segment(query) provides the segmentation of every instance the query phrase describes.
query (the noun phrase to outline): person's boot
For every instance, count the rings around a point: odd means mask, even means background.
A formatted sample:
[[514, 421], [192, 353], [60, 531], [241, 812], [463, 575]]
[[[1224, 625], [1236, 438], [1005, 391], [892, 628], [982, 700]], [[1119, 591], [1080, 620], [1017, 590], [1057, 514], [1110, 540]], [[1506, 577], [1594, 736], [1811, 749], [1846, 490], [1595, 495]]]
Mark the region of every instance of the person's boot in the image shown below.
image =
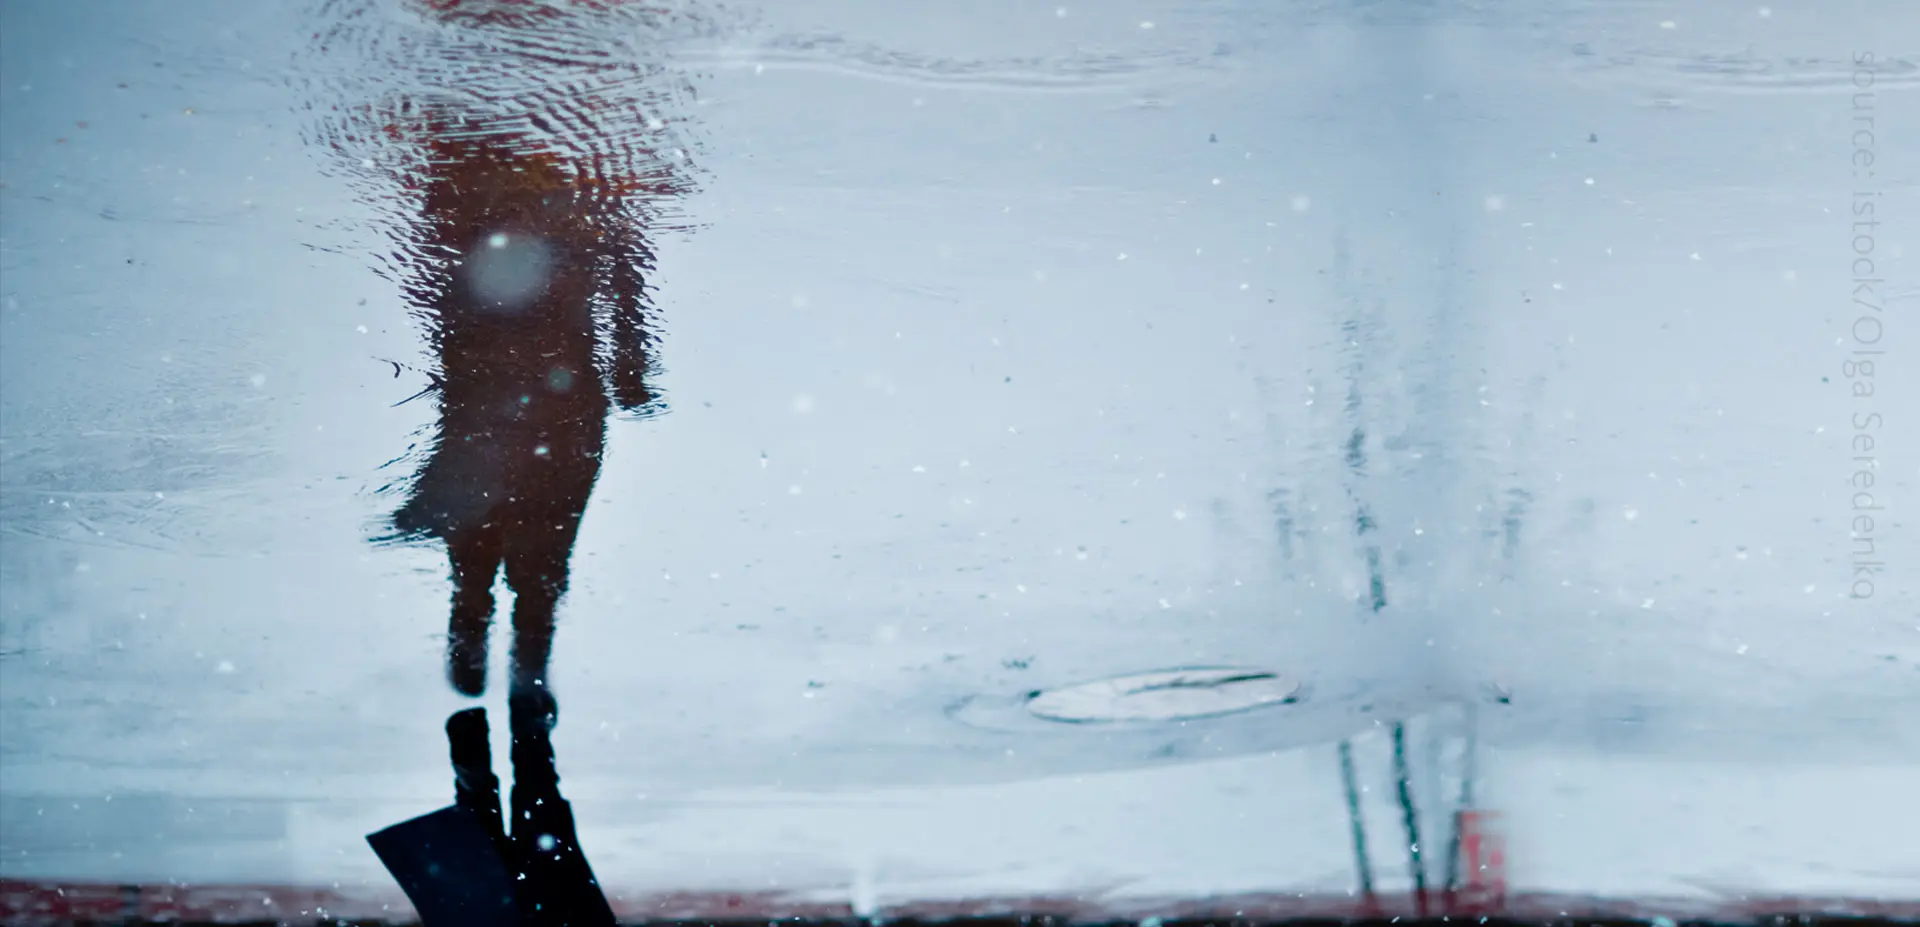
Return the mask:
[[523, 689], [519, 697], [510, 697], [510, 724], [513, 735], [512, 760], [515, 778], [511, 794], [511, 850], [516, 879], [516, 898], [523, 924], [535, 927], [615, 927], [614, 917], [579, 845], [571, 808], [560, 794], [549, 724], [553, 702], [542, 687], [536, 696]]
[[491, 770], [487, 720], [483, 709], [475, 708], [456, 713], [445, 722], [455, 777], [455, 804], [367, 835], [369, 845], [406, 894], [424, 927], [521, 927], [514, 876], [518, 873], [501, 822], [499, 782]]
[[492, 769], [489, 727], [484, 707], [459, 711], [448, 718], [446, 726], [455, 776], [455, 804], [475, 815], [505, 862], [510, 849], [502, 821], [500, 781]]
[[455, 691], [470, 698], [475, 698], [485, 693], [488, 656], [485, 633], [478, 634], [464, 633], [456, 630], [449, 638], [446, 662], [448, 681]]

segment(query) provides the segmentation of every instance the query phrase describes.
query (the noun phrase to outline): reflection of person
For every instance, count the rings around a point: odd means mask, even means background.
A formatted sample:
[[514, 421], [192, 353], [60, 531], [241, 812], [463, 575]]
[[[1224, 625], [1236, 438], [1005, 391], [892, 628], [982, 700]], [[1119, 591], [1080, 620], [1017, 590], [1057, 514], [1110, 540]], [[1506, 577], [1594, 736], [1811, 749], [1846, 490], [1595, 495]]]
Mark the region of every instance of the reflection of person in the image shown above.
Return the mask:
[[[600, 469], [606, 419], [612, 407], [647, 414], [657, 403], [647, 380], [653, 339], [643, 276], [653, 259], [643, 234], [656, 202], [688, 189], [679, 158], [655, 156], [662, 119], [642, 111], [662, 105], [650, 68], [608, 54], [604, 34], [631, 38], [651, 11], [629, 0], [399, 0], [424, 36], [400, 39], [367, 31], [385, 20], [341, 7], [368, 0], [328, 0], [337, 23], [321, 44], [347, 48], [388, 48], [393, 61], [362, 64], [431, 73], [406, 89], [379, 88], [380, 105], [327, 107], [319, 134], [352, 163], [391, 170], [417, 207], [395, 254], [406, 294], [438, 360], [439, 437], [392, 521], [398, 538], [437, 539], [446, 544], [453, 586], [447, 668], [452, 687], [470, 696], [484, 692], [495, 575], [503, 571], [514, 596], [511, 695], [553, 706], [546, 682], [556, 608], [568, 586], [569, 564], [580, 521]], [[430, 55], [419, 46], [430, 41], [447, 46]], [[381, 83], [356, 73], [340, 80]]]
[[[519, 153], [512, 137], [464, 138], [450, 134], [432, 140], [429, 172], [423, 185], [424, 248], [457, 255], [434, 283], [418, 293], [439, 358], [440, 435], [393, 525], [404, 535], [436, 537], [446, 543], [454, 584], [448, 657], [449, 680], [462, 694], [479, 695], [485, 688], [487, 630], [493, 613], [492, 583], [502, 568], [514, 597], [513, 694], [543, 697], [557, 604], [567, 590], [569, 562], [579, 523], [600, 468], [609, 390], [623, 408], [640, 409], [652, 399], [644, 379], [647, 357], [639, 273], [647, 258], [638, 231], [625, 226], [618, 199], [570, 177], [549, 155]], [[603, 364], [594, 302], [603, 291], [611, 304], [609, 363]]]

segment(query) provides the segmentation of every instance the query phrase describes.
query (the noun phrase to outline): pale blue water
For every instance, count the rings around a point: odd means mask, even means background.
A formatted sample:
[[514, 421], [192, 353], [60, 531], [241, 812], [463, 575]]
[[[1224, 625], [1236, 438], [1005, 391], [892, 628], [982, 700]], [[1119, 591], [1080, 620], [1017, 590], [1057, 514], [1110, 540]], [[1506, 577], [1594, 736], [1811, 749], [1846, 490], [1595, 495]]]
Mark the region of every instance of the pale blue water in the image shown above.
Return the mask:
[[[556, 744], [589, 854], [609, 884], [762, 885], [904, 897], [1021, 891], [1345, 890], [1354, 879], [1332, 745], [1385, 719], [1480, 704], [1482, 799], [1513, 823], [1516, 885], [1636, 896], [1719, 890], [1920, 895], [1912, 769], [1920, 763], [1920, 565], [1910, 543], [1916, 472], [1914, 298], [1920, 10], [1903, 3], [937, 3], [804, 0], [606, 44], [691, 89], [658, 103], [700, 177], [656, 247], [665, 415], [615, 421], [560, 615], [553, 678], [565, 709]], [[366, 543], [427, 424], [425, 345], [386, 269], [397, 209], [371, 173], [314, 147], [316, 111], [411, 80], [406, 13], [375, 3], [369, 43], [318, 54], [308, 41], [337, 11], [245, 2], [45, 4], [14, 0], [0, 20], [0, 876], [380, 882], [360, 834], [446, 800], [441, 720], [460, 703], [441, 678], [448, 580], [440, 553]], [[1212, 664], [1257, 667], [1302, 683], [1298, 702], [1199, 722], [1060, 727], [1020, 711], [1025, 693], [1128, 673]], [[575, 87], [484, 58], [543, 107]]]

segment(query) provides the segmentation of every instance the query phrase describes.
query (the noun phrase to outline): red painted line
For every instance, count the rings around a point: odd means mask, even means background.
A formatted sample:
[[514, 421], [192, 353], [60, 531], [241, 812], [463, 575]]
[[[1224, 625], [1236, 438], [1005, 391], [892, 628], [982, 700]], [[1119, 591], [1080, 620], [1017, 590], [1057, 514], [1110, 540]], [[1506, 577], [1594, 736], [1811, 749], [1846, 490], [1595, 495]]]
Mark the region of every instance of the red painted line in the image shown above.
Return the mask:
[[1481, 809], [1461, 810], [1457, 817], [1462, 863], [1465, 869], [1462, 887], [1454, 899], [1450, 910], [1461, 913], [1483, 913], [1498, 912], [1504, 908], [1507, 889], [1504, 835], [1498, 813]]
[[[0, 920], [10, 926], [122, 920], [228, 923], [322, 924], [342, 920], [410, 924], [414, 912], [397, 889], [363, 893], [285, 885], [141, 885], [0, 879]], [[1373, 908], [1356, 895], [1264, 893], [1206, 898], [1108, 898], [1097, 895], [1016, 896], [883, 904], [881, 914], [890, 919], [914, 918], [936, 920], [1015, 914], [1047, 914], [1079, 921], [1230, 917], [1252, 920], [1414, 915], [1413, 898], [1384, 895]], [[1613, 899], [1568, 895], [1521, 893], [1504, 896], [1496, 909], [1454, 910], [1455, 914], [1500, 915], [1529, 919], [1575, 917], [1647, 919], [1656, 916], [1751, 920], [1770, 915], [1808, 914], [1920, 921], [1920, 899], [1891, 899], [1740, 896], [1715, 899]], [[810, 901], [789, 893], [676, 892], [612, 893], [609, 900], [622, 921], [849, 919], [854, 915], [847, 904]]]

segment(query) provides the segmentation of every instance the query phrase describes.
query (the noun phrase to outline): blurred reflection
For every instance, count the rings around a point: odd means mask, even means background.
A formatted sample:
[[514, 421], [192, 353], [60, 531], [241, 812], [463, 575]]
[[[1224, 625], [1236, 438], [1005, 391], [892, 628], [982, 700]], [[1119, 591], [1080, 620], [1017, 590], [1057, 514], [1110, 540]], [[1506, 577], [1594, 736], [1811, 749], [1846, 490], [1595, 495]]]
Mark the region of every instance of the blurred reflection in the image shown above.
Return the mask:
[[436, 368], [429, 376], [439, 408], [437, 435], [392, 520], [390, 540], [437, 540], [445, 545], [453, 584], [446, 674], [456, 691], [476, 697], [487, 688], [488, 632], [496, 607], [492, 587], [501, 572], [513, 594], [510, 694], [514, 701], [541, 704], [551, 724], [555, 707], [546, 683], [557, 607], [567, 590], [572, 547], [601, 466], [607, 416], [613, 407], [644, 415], [659, 410], [649, 379], [655, 337], [644, 276], [653, 266], [646, 231], [661, 212], [654, 205], [688, 189], [682, 152], [663, 146], [657, 75], [629, 43], [663, 13], [621, 0], [405, 0], [397, 16], [369, 17], [383, 3], [340, 0], [322, 6], [324, 49], [403, 76], [383, 82], [342, 70], [339, 82], [359, 89], [320, 121], [319, 135], [348, 161], [381, 174], [411, 212], [391, 217], [400, 234], [391, 259], [414, 315], [422, 322]]
[[[645, 380], [648, 338], [642, 314], [641, 266], [647, 257], [638, 230], [623, 228], [618, 193], [572, 176], [552, 154], [515, 150], [525, 140], [511, 136], [463, 137], [443, 124], [430, 124], [431, 169], [425, 180], [423, 249], [452, 255], [442, 271], [408, 293], [427, 319], [438, 359], [439, 439], [393, 523], [401, 535], [437, 537], [447, 545], [453, 588], [447, 670], [454, 688], [470, 696], [485, 691], [487, 630], [494, 612], [493, 583], [502, 570], [514, 595], [512, 692], [521, 696], [543, 692], [557, 604], [567, 590], [569, 562], [579, 523], [599, 471], [610, 390], [623, 407], [637, 409], [652, 401]], [[609, 351], [602, 367], [595, 298], [610, 295]]]
[[456, 785], [455, 806], [389, 828], [368, 838], [428, 924], [612, 925], [614, 919], [577, 843], [570, 805], [561, 797], [549, 731], [558, 714], [547, 680], [557, 607], [567, 591], [573, 544], [600, 470], [608, 415], [615, 408], [646, 416], [660, 409], [649, 379], [655, 336], [645, 279], [654, 259], [646, 235], [663, 213], [658, 204], [688, 190], [682, 153], [661, 141], [666, 103], [640, 46], [649, 24], [669, 14], [622, 0], [328, 0], [320, 6], [316, 46], [329, 84], [315, 101], [317, 140], [337, 152], [385, 214], [394, 246], [385, 258], [428, 342], [438, 430], [383, 539], [437, 541], [446, 548], [452, 587], [446, 669], [452, 688], [471, 697], [486, 691], [494, 581], [501, 573], [513, 594], [509, 702], [514, 781], [503, 827], [499, 779], [493, 771], [484, 709], [459, 711], [446, 722]]

